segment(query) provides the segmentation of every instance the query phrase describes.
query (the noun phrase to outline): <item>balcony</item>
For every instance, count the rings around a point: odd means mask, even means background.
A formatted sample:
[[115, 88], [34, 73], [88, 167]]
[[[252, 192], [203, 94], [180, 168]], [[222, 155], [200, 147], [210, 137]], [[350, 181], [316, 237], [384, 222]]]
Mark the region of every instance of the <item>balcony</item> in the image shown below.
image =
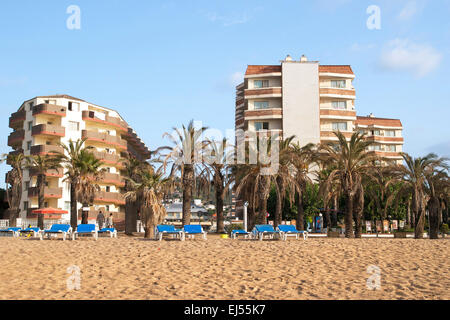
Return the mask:
[[20, 130], [14, 131], [9, 135], [8, 140], [8, 146], [13, 147], [21, 146], [24, 139], [25, 134], [25, 130], [21, 129]]
[[402, 137], [382, 136], [378, 136], [372, 135], [370, 136], [366, 136], [366, 139], [370, 141], [377, 142], [386, 142], [398, 144], [403, 144], [404, 140], [404, 138]]
[[112, 184], [121, 187], [125, 186], [125, 182], [123, 178], [118, 174], [117, 173], [113, 173], [105, 172], [102, 177], [101, 176], [100, 182], [106, 184]]
[[[46, 177], [55, 177], [59, 178], [63, 177], [64, 173], [64, 170], [61, 168], [57, 168], [59, 169], [51, 169], [46, 171], [45, 174]], [[29, 171], [29, 175], [30, 177], [39, 175], [38, 174], [38, 171], [35, 169], [30, 169]]]
[[103, 133], [91, 131], [83, 130], [82, 133], [82, 138], [92, 142], [99, 142], [114, 146], [115, 147], [121, 149], [126, 149], [127, 147], [127, 142], [119, 137], [117, 136], [113, 136], [107, 133]]
[[[44, 187], [44, 198], [46, 199], [50, 199], [55, 198], [57, 199], [62, 198], [62, 194], [63, 190], [61, 187], [57, 188]], [[36, 187], [30, 187], [28, 190], [28, 197], [30, 198], [37, 197], [38, 195], [38, 188]]]
[[320, 97], [325, 98], [334, 98], [351, 99], [355, 99], [355, 90], [342, 89], [330, 88], [320, 88]]
[[63, 147], [55, 145], [37, 145], [31, 147], [30, 152], [31, 155], [47, 155], [53, 153], [64, 153], [64, 151]]
[[26, 119], [26, 114], [25, 110], [21, 110], [12, 114], [9, 119], [9, 127], [15, 129], [19, 128], [23, 128], [23, 123]]
[[128, 124], [124, 121], [117, 117], [113, 117], [106, 115], [102, 115], [102, 118], [98, 117], [99, 113], [97, 113], [93, 111], [83, 111], [82, 114], [82, 119], [85, 121], [90, 121], [101, 124], [114, 127], [115, 129], [123, 131], [128, 131]]
[[246, 110], [244, 114], [245, 120], [249, 120], [270, 119], [281, 119], [282, 117], [282, 109], [280, 108], [273, 108], [269, 109], [264, 109], [250, 110]]
[[99, 191], [101, 192], [97, 192], [94, 198], [94, 202], [111, 203], [113, 203], [117, 205], [124, 205], [125, 201], [124, 196], [120, 193], [109, 192], [103, 191]]
[[40, 125], [33, 126], [32, 129], [32, 136], [39, 135], [56, 136], [60, 137], [64, 137], [65, 135], [65, 128], [61, 126], [44, 124], [38, 124]]
[[245, 92], [245, 98], [248, 99], [255, 98], [276, 97], [280, 97], [281, 99], [282, 93], [282, 88], [280, 87], [271, 87], [273, 88], [268, 87], [270, 88], [252, 89], [246, 89]]
[[41, 105], [34, 106], [33, 109], [33, 115], [45, 114], [50, 115], [64, 117], [66, 116], [66, 107], [52, 104], [39, 104]]
[[94, 156], [98, 159], [103, 161], [106, 164], [111, 164], [116, 166], [117, 167], [123, 167], [123, 166], [120, 161], [121, 161], [121, 157], [119, 155], [115, 154], [110, 154], [106, 152], [93, 151]]

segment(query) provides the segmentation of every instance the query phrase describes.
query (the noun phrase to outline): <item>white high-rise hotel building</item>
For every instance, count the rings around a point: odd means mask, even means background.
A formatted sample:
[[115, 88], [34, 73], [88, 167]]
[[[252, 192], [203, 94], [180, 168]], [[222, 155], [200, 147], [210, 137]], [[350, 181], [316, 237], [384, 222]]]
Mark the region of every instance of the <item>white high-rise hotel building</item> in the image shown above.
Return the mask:
[[[55, 151], [64, 152], [59, 143], [67, 143], [70, 139], [74, 141], [86, 137], [86, 146], [92, 146], [94, 155], [103, 161], [106, 172], [99, 184], [101, 189], [97, 194], [89, 213], [89, 219], [95, 219], [100, 209], [107, 214], [112, 213], [116, 221], [124, 220], [124, 202], [123, 193], [124, 181], [121, 175], [123, 165], [120, 161], [126, 152], [140, 160], [147, 160], [150, 156], [149, 150], [136, 134], [116, 111], [90, 103], [80, 99], [65, 95], [56, 95], [52, 96], [41, 96], [25, 101], [16, 113], [12, 114], [9, 120], [9, 125], [14, 131], [8, 136], [8, 145], [14, 149], [13, 153], [24, 153], [24, 155], [44, 155]], [[48, 170], [46, 177], [46, 185], [44, 193], [45, 207], [65, 210], [70, 212], [70, 185], [63, 181], [63, 170]], [[24, 169], [23, 180], [23, 189], [20, 218], [36, 218], [32, 211], [37, 208], [36, 172]], [[46, 219], [69, 219], [69, 214], [54, 214], [45, 216]], [[81, 210], [81, 203], [77, 206]]]

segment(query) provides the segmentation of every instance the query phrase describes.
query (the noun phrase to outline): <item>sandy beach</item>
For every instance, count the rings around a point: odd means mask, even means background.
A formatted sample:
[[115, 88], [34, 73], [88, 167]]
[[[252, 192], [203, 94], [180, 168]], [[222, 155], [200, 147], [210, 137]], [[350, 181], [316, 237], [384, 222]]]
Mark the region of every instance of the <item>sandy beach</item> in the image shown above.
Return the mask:
[[[208, 240], [168, 241], [157, 242], [136, 237], [127, 237], [120, 235], [118, 239], [101, 238], [97, 241], [87, 238], [75, 241], [48, 240], [44, 241], [24, 239], [0, 238], [0, 255], [2, 261], [0, 271], [0, 299], [234, 299], [450, 299], [450, 241], [446, 239], [439, 240], [389, 239], [320, 239], [277, 241], [253, 241], [221, 239], [211, 234]], [[80, 290], [67, 290], [68, 268], [74, 265], [81, 269]], [[369, 264], [380, 268], [380, 290], [370, 290], [367, 286]]]

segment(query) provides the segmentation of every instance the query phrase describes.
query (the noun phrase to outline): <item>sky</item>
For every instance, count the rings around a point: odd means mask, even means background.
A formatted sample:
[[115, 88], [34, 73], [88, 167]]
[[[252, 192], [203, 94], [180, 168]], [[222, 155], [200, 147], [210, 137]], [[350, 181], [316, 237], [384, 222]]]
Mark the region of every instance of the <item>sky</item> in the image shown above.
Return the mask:
[[[235, 85], [241, 82], [248, 64], [277, 64], [289, 54], [297, 61], [302, 54], [323, 64], [350, 64], [356, 76], [354, 83], [357, 95], [356, 108], [358, 115], [373, 113], [376, 117], [400, 118], [404, 127], [404, 151], [418, 157], [433, 152], [450, 157], [449, 61], [450, 49], [450, 0], [377, 0], [257, 1], [213, 1], [75, 0], [67, 1], [1, 0], [0, 5], [0, 120], [0, 154], [12, 151], [7, 145], [9, 115], [19, 108], [23, 101], [41, 95], [68, 94], [96, 104], [117, 110], [151, 149], [171, 143], [162, 134], [194, 119], [211, 128], [234, 130]], [[74, 5], [80, 9], [79, 29], [70, 9]], [[0, 177], [9, 170], [7, 164], [0, 164]]]

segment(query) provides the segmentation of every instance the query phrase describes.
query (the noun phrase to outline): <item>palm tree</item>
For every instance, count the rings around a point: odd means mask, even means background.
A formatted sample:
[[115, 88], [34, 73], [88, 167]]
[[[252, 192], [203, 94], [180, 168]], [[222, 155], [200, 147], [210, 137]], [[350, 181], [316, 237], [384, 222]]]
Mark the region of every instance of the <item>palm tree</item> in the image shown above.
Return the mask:
[[223, 214], [224, 199], [229, 187], [234, 181], [234, 176], [231, 172], [231, 165], [227, 165], [230, 154], [230, 145], [225, 137], [221, 142], [209, 141], [207, 148], [208, 154], [205, 154], [205, 167], [201, 174], [212, 178], [215, 194], [217, 221], [217, 233], [225, 233], [224, 224], [224, 212]]
[[[102, 168], [103, 162], [95, 157], [89, 148], [85, 148], [80, 151], [79, 157], [77, 162], [79, 167], [79, 179], [76, 188], [76, 200], [81, 203], [84, 209], [94, 202], [95, 195], [100, 191], [100, 187], [98, 184], [106, 169]], [[88, 224], [88, 219], [89, 211], [82, 210], [82, 224]]]
[[301, 188], [296, 176], [294, 174], [296, 168], [293, 164], [297, 155], [293, 142], [296, 136], [291, 136], [281, 141], [279, 147], [279, 165], [277, 173], [276, 171], [275, 184], [275, 188], [277, 197], [274, 223], [274, 227], [277, 227], [282, 221], [282, 215], [284, 200], [287, 194], [291, 205], [294, 200], [296, 192], [301, 193]]
[[[129, 179], [125, 179], [125, 192], [132, 191], [133, 186], [131, 183], [131, 181], [139, 182], [139, 172], [142, 167], [142, 162], [135, 158], [128, 155], [123, 162], [125, 168], [124, 171], [124, 175]], [[130, 235], [136, 231], [137, 218], [137, 214], [139, 205], [136, 201], [132, 201], [132, 197], [127, 197], [125, 207], [125, 234]]]
[[[256, 224], [267, 224], [267, 201], [269, 197], [271, 184], [276, 183], [276, 171], [278, 168], [275, 163], [265, 163], [261, 161], [261, 157], [258, 157], [256, 164], [241, 164], [238, 169], [240, 172], [240, 181], [237, 185], [236, 190], [236, 194], [242, 198], [245, 189], [252, 195], [250, 205], [254, 208], [258, 207], [258, 214], [256, 214], [254, 219]], [[252, 144], [248, 145], [246, 157], [248, 158], [251, 153], [259, 155], [262, 153], [268, 157], [266, 158], [272, 158], [271, 150], [272, 140], [271, 138], [267, 143], [260, 143], [259, 136], [256, 141], [256, 147]], [[249, 225], [253, 225], [253, 221], [251, 221]]]
[[20, 206], [22, 194], [23, 173], [24, 161], [24, 156], [22, 152], [17, 154], [4, 154], [0, 162], [6, 161], [13, 169], [7, 173], [6, 178], [6, 193], [7, 199], [9, 206], [9, 226], [16, 227], [16, 222], [20, 212]]
[[131, 202], [139, 203], [141, 215], [141, 220], [144, 226], [145, 233], [144, 238], [154, 238], [154, 228], [163, 221], [167, 213], [162, 202], [165, 194], [166, 194], [171, 186], [171, 177], [165, 178], [163, 174], [163, 167], [160, 167], [156, 172], [151, 165], [147, 165], [140, 168], [138, 175], [139, 177], [139, 182], [127, 177], [125, 179], [129, 181], [130, 190], [125, 195], [126, 199], [131, 198]]
[[[51, 154], [42, 156], [41, 155], [31, 156], [25, 157], [26, 161], [25, 169], [36, 171], [37, 176], [36, 177], [36, 185], [38, 196], [38, 208], [43, 210], [44, 206], [44, 190], [46, 183], [46, 175], [47, 171], [51, 170], [55, 170], [60, 168], [60, 163], [58, 158]], [[40, 213], [42, 214], [38, 214], [38, 226], [40, 229], [44, 229], [44, 214]]]
[[[70, 222], [73, 230], [76, 230], [78, 221], [77, 200], [79, 199], [78, 194], [83, 191], [83, 186], [85, 186], [87, 176], [95, 174], [98, 163], [93, 161], [91, 151], [92, 147], [84, 147], [85, 139], [80, 139], [76, 141], [69, 140], [68, 144], [60, 144], [64, 151], [63, 153], [58, 153], [57, 156], [60, 162], [63, 166], [65, 170], [65, 177], [64, 181], [70, 184]], [[94, 163], [95, 167], [91, 167]]]
[[431, 153], [423, 157], [414, 158], [406, 153], [402, 153], [405, 165], [398, 168], [397, 174], [404, 182], [401, 189], [406, 188], [412, 192], [411, 209], [412, 213], [415, 218], [414, 224], [415, 226], [415, 238], [422, 238], [425, 224], [426, 200], [426, 188], [427, 172], [432, 172], [439, 168], [446, 167], [446, 158], [438, 158], [437, 154]]
[[295, 169], [295, 179], [298, 185], [297, 200], [296, 207], [297, 205], [297, 213], [296, 226], [297, 230], [304, 230], [304, 218], [303, 197], [308, 183], [311, 183], [311, 179], [309, 175], [309, 168], [315, 156], [314, 146], [315, 145], [311, 143], [301, 147], [298, 142], [292, 146], [293, 150], [291, 162]]
[[195, 180], [196, 171], [198, 170], [197, 166], [202, 163], [202, 153], [207, 144], [205, 141], [201, 140], [203, 132], [207, 129], [206, 127], [196, 128], [192, 119], [186, 128], [183, 124], [181, 129], [177, 128], [173, 128], [174, 132], [174, 136], [164, 132], [163, 137], [168, 137], [174, 145], [173, 147], [169, 147], [170, 152], [165, 156], [164, 163], [164, 169], [169, 161], [173, 163], [170, 173], [172, 177], [176, 172], [180, 171], [182, 176], [183, 198], [183, 212], [182, 221], [183, 225], [189, 225], [191, 216], [191, 204]]
[[428, 204], [429, 219], [430, 229], [430, 239], [437, 239], [440, 225], [440, 218], [442, 214], [441, 198], [446, 194], [450, 185], [450, 180], [447, 172], [448, 168], [445, 163], [445, 158], [442, 165], [445, 169], [441, 169], [434, 166], [428, 168], [425, 173], [428, 197], [429, 197]]
[[361, 221], [364, 197], [364, 190], [362, 182], [363, 176], [369, 174], [369, 170], [377, 158], [366, 151], [367, 147], [373, 143], [365, 139], [365, 135], [358, 132], [353, 133], [349, 142], [341, 132], [334, 132], [338, 140], [338, 144], [328, 143], [320, 145], [322, 153], [321, 158], [322, 165], [329, 165], [335, 168], [330, 173], [327, 179], [327, 188], [329, 189], [335, 181], [339, 182], [342, 191], [346, 198], [345, 227], [345, 235], [348, 239], [353, 236], [353, 230], [352, 217], [355, 221], [355, 237], [361, 237], [362, 228]]

